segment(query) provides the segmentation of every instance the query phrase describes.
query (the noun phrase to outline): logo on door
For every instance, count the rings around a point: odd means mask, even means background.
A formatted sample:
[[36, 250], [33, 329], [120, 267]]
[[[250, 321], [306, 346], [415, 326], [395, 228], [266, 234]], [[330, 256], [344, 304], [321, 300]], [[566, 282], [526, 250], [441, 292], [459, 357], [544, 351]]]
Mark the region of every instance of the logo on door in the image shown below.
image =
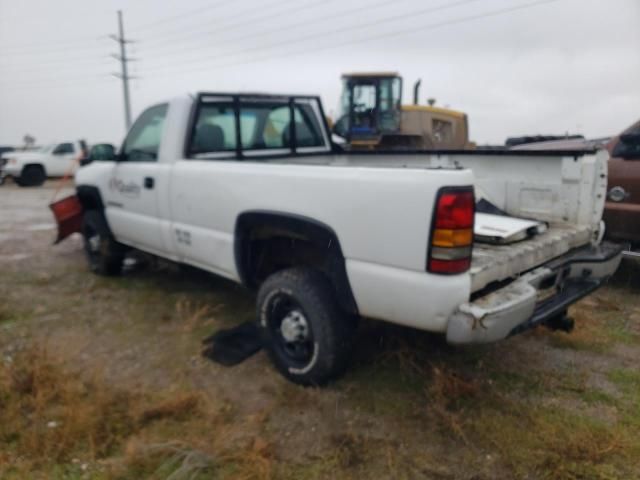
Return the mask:
[[188, 246], [192, 245], [191, 244], [191, 235], [189, 231], [179, 229], [175, 229], [176, 237], [176, 241], [181, 244]]
[[125, 182], [120, 179], [112, 178], [109, 183], [109, 190], [116, 191], [126, 197], [131, 198], [138, 198], [140, 195], [141, 187], [132, 181], [128, 182]]

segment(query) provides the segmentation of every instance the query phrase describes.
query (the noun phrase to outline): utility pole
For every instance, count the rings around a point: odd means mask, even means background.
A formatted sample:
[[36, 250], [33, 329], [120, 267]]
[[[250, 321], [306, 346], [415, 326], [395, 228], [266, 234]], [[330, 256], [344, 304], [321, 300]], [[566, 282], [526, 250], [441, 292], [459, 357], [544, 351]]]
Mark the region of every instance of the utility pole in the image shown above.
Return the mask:
[[134, 78], [129, 76], [128, 71], [128, 62], [134, 60], [126, 56], [126, 44], [131, 42], [131, 40], [127, 40], [124, 35], [124, 31], [122, 11], [118, 10], [117, 14], [118, 18], [119, 35], [110, 35], [110, 38], [119, 43], [120, 49], [120, 55], [112, 54], [113, 57], [120, 61], [121, 67], [121, 73], [112, 74], [122, 80], [124, 101], [125, 122], [126, 130], [129, 130], [131, 123], [131, 112], [129, 86], [129, 79]]

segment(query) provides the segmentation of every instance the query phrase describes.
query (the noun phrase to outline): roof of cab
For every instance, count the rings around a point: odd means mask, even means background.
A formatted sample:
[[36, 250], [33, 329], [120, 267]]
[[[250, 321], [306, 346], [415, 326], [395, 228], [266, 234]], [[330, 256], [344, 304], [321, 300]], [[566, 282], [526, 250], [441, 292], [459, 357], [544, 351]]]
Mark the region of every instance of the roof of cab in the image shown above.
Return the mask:
[[341, 78], [366, 78], [371, 77], [382, 78], [395, 77], [399, 77], [399, 72], [391, 71], [381, 72], [361, 72], [343, 73]]

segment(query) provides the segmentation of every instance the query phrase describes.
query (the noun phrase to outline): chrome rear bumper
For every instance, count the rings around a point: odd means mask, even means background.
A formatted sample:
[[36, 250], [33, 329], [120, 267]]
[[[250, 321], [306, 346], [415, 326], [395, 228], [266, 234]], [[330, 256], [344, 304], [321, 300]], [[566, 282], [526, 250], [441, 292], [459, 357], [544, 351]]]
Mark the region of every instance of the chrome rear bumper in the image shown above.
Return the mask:
[[447, 341], [453, 344], [486, 343], [497, 341], [551, 321], [564, 314], [569, 306], [598, 288], [617, 270], [622, 257], [623, 247], [609, 242], [605, 242], [600, 245], [581, 248], [573, 251], [525, 274], [508, 284], [478, 296], [470, 302], [461, 305], [449, 320], [446, 333]]

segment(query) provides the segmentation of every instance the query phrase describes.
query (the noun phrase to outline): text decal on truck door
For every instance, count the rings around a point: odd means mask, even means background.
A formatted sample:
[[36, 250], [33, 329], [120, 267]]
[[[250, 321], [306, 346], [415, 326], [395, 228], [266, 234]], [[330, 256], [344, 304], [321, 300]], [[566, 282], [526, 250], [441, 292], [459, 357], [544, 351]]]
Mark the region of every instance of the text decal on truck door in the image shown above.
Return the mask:
[[177, 243], [178, 243], [189, 246], [191, 245], [191, 236], [189, 231], [178, 229], [175, 230]]
[[109, 183], [109, 188], [116, 191], [120, 193], [124, 196], [131, 198], [139, 198], [141, 189], [140, 186], [133, 182], [125, 182], [120, 179], [112, 178]]

